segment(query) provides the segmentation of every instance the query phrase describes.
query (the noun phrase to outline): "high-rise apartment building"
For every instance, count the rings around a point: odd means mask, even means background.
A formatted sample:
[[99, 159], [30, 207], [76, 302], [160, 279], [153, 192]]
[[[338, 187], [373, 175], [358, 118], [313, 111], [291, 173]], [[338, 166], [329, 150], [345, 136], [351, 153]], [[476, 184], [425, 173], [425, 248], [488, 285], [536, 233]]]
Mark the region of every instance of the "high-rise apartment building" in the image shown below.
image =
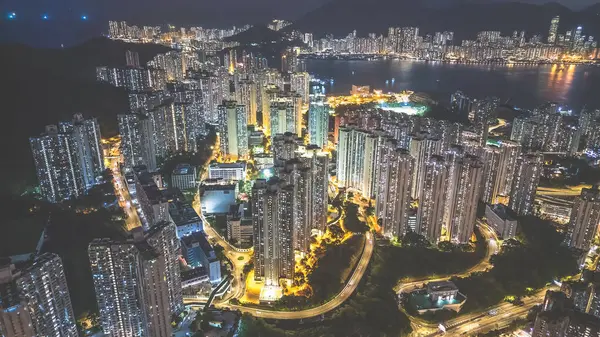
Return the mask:
[[329, 169], [329, 156], [326, 152], [322, 152], [320, 148], [309, 146], [304, 153], [301, 154], [300, 159], [303, 165], [309, 169], [309, 181], [311, 193], [308, 203], [310, 205], [308, 223], [311, 229], [318, 229], [321, 233], [325, 231], [327, 225], [328, 203]]
[[298, 93], [301, 96], [303, 105], [307, 105], [309, 102], [309, 89], [310, 75], [306, 72], [294, 72], [290, 74], [290, 85], [291, 91]]
[[295, 153], [295, 158], [287, 161], [278, 171], [278, 176], [289, 185], [293, 187], [294, 192], [293, 207], [293, 225], [293, 237], [292, 241], [294, 249], [303, 252], [309, 252], [310, 238], [314, 231], [322, 233], [325, 231], [327, 224], [328, 190], [329, 174], [328, 170], [329, 160], [328, 154], [315, 147], [310, 146], [305, 149], [303, 148]]
[[177, 257], [181, 254], [174, 223], [161, 223], [152, 228], [146, 235], [140, 227], [133, 230], [133, 238], [125, 241], [116, 241], [108, 239], [96, 239], [88, 246], [88, 252], [100, 315], [100, 323], [104, 334], [110, 336], [156, 336], [167, 337], [171, 335], [171, 316], [182, 307], [180, 277]]
[[154, 123], [153, 119], [140, 114], [123, 114], [117, 116], [118, 122], [119, 133], [121, 137], [121, 153], [124, 159], [125, 166], [131, 168], [138, 165], [145, 165], [149, 171], [155, 171], [157, 168], [157, 155], [158, 151], [156, 147], [157, 139], [160, 139], [160, 133], [155, 132]]
[[220, 145], [221, 155], [228, 159], [236, 160], [240, 158], [245, 158], [248, 154], [248, 149], [247, 110], [246, 106], [237, 104], [235, 101], [224, 101], [218, 107], [220, 140]]
[[73, 121], [59, 123], [59, 132], [72, 135], [76, 149], [77, 155], [77, 159], [86, 189], [88, 189], [96, 183], [96, 178], [105, 170], [103, 152], [101, 144], [101, 135], [99, 125], [95, 118], [85, 119], [82, 114], [75, 114]]
[[205, 132], [204, 120], [198, 103], [188, 103], [168, 101], [150, 111], [149, 116], [153, 124], [156, 153], [159, 156], [165, 156], [170, 153], [193, 152], [197, 152], [197, 141], [199, 137], [204, 136]]
[[300, 95], [292, 93], [288, 93], [286, 94], [281, 94], [270, 102], [270, 132], [271, 136], [287, 132], [295, 133], [296, 135], [301, 136], [302, 132], [302, 104]]
[[480, 191], [480, 200], [488, 204], [495, 204], [497, 195], [495, 188], [498, 179], [505, 179], [505, 177], [499, 177], [499, 166], [501, 155], [501, 148], [491, 145], [487, 145], [481, 148], [481, 157], [483, 165], [483, 174]]
[[235, 95], [236, 101], [247, 108], [247, 125], [257, 125], [257, 108], [258, 89], [256, 83], [247, 79], [238, 81], [236, 88]]
[[483, 164], [478, 157], [470, 155], [465, 155], [460, 161], [457, 168], [456, 183], [454, 189], [448, 189], [447, 193], [454, 193], [453, 203], [450, 207], [451, 211], [449, 231], [449, 236], [452, 241], [458, 243], [468, 243], [472, 235], [475, 224], [480, 193], [480, 187], [483, 176]]
[[326, 147], [328, 143], [329, 117], [329, 107], [326, 101], [323, 84], [312, 82], [311, 91], [309, 99], [310, 101], [308, 113], [308, 130], [310, 139], [310, 143], [322, 148]]
[[35, 257], [24, 265], [17, 268], [9, 263], [5, 265], [0, 265], [0, 333], [5, 337], [30, 336], [78, 336], [76, 323], [70, 299], [66, 278], [61, 260], [56, 254], [46, 253]]
[[138, 52], [127, 50], [125, 55], [126, 59], [126, 65], [129, 67], [133, 67], [138, 68], [140, 67], [139, 56]]
[[373, 133], [361, 130], [354, 127], [341, 127], [339, 131], [339, 140], [337, 148], [337, 179], [339, 187], [352, 188], [361, 191], [363, 195], [369, 198], [374, 196], [376, 192], [375, 185], [376, 180], [375, 178], [378, 165], [377, 159], [379, 146], [387, 138], [381, 133]]
[[451, 102], [451, 110], [456, 114], [463, 117], [468, 117], [472, 110], [473, 106], [473, 101], [461, 91], [458, 91], [451, 95], [450, 104]]
[[499, 143], [501, 153], [499, 163], [497, 169], [497, 177], [493, 194], [496, 198], [499, 196], [509, 196], [511, 191], [518, 160], [522, 150], [521, 146], [517, 143], [509, 141], [503, 141]]
[[548, 291], [540, 312], [536, 318], [531, 336], [536, 337], [545, 337], [549, 336], [566, 337], [596, 337], [600, 336], [600, 319], [581, 310], [568, 301], [564, 293]]
[[565, 242], [568, 246], [587, 251], [589, 248], [600, 224], [600, 191], [597, 185], [589, 189], [583, 188], [579, 197], [575, 199], [568, 228], [567, 234], [565, 238]]
[[524, 154], [518, 159], [514, 175], [510, 196], [509, 207], [515, 211], [519, 215], [529, 215], [533, 213], [534, 201], [541, 174], [543, 161], [543, 157], [541, 154], [531, 153], [529, 154]]
[[289, 279], [293, 278], [294, 268], [293, 237], [294, 205], [294, 187], [276, 178], [267, 181], [259, 179], [254, 184], [252, 197], [253, 217], [252, 215], [253, 226], [255, 278], [263, 280], [266, 286], [278, 286], [281, 278]]
[[73, 133], [69, 132], [59, 132], [57, 125], [47, 125], [45, 133], [38, 137], [34, 137], [30, 138], [30, 144], [33, 156], [40, 188], [41, 195], [47, 200], [54, 203], [81, 196], [84, 192], [86, 186], [79, 159], [79, 154], [77, 150], [77, 144]]
[[414, 159], [406, 149], [398, 149], [396, 140], [388, 140], [381, 147], [378, 175], [376, 181], [377, 190], [375, 211], [384, 235], [388, 237], [399, 237], [405, 234], [408, 230], [408, 221], [410, 212], [411, 196], [410, 198], [412, 173], [414, 169]]
[[560, 19], [560, 17], [559, 16], [555, 16], [551, 21], [547, 40], [549, 44], [555, 44], [557, 41], [557, 36]]
[[499, 103], [499, 99], [493, 97], [489, 97], [482, 100], [476, 101], [474, 108], [474, 126], [475, 132], [478, 136], [479, 140], [479, 145], [482, 146], [486, 145], [487, 139], [488, 138], [489, 122], [491, 118]]
[[419, 207], [417, 215], [417, 228], [416, 232], [426, 237], [431, 243], [437, 243], [441, 237], [443, 224], [447, 189], [448, 172], [448, 168], [443, 158], [433, 154], [425, 164], [423, 179], [423, 183], [419, 201]]
[[426, 167], [429, 160], [433, 155], [440, 155], [442, 151], [442, 142], [440, 138], [435, 138], [427, 132], [421, 132], [413, 137], [410, 144], [410, 153], [415, 159], [415, 167], [413, 171], [412, 186], [411, 191], [413, 199], [420, 199], [423, 189]]
[[296, 152], [300, 150], [304, 147], [303, 139], [299, 137], [294, 133], [286, 132], [288, 133], [274, 135], [272, 142], [272, 149], [274, 160], [275, 165], [281, 166], [287, 161], [292, 159], [296, 157], [297, 153]]

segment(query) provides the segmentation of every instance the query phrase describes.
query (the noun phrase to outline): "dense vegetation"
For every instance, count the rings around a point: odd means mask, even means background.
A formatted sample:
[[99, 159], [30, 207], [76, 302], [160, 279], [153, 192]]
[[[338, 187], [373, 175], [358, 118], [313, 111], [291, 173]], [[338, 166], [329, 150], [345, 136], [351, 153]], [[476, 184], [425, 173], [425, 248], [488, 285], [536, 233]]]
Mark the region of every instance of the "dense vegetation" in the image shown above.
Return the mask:
[[313, 327], [291, 329], [284, 330], [263, 320], [244, 315], [240, 327], [240, 337], [254, 336], [285, 337], [323, 336], [342, 337], [365, 336], [404, 336], [411, 330], [408, 318], [398, 308], [397, 296], [393, 289], [399, 280], [408, 278], [415, 279], [423, 279], [436, 275], [450, 274], [465, 270], [477, 263], [483, 256], [485, 252], [485, 244], [480, 243], [474, 253], [463, 252], [459, 249], [453, 249], [449, 252], [443, 252], [428, 245], [421, 245], [422, 240], [412, 235], [404, 241], [401, 247], [389, 245], [376, 247], [367, 272], [363, 278], [356, 293], [345, 303], [328, 315], [327, 319], [322, 322], [315, 323]]
[[353, 203], [347, 203], [345, 209], [346, 215], [345, 213], [344, 224], [345, 229], [351, 232], [358, 233], [363, 233], [369, 230], [369, 228], [364, 222], [359, 219], [359, 206]]
[[453, 280], [459, 288], [468, 298], [463, 310], [468, 311], [482, 309], [499, 302], [507, 295], [520, 296], [530, 294], [534, 289], [538, 289], [557, 278], [573, 275], [577, 272], [576, 260], [569, 250], [561, 245], [564, 236], [557, 232], [550, 222], [531, 216], [520, 218], [518, 238], [505, 241], [500, 254], [492, 257], [491, 262], [494, 266], [489, 272], [475, 274], [465, 278], [457, 278]]
[[341, 291], [361, 255], [365, 241], [365, 237], [361, 235], [354, 235], [342, 243], [328, 243], [323, 242], [322, 246], [318, 248], [316, 253], [319, 259], [314, 268], [306, 268], [310, 271], [307, 278], [312, 290], [307, 293], [310, 297], [302, 296], [283, 296], [276, 305], [276, 307], [288, 309], [300, 309], [317, 305], [326, 302]]

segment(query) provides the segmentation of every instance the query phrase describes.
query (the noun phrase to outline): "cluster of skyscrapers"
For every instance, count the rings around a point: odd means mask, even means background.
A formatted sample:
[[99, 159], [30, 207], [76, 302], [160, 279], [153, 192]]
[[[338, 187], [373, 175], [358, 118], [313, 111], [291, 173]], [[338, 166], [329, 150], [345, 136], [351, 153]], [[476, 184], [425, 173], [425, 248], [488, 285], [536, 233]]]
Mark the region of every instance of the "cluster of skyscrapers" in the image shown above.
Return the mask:
[[86, 119], [80, 114], [76, 114], [72, 121], [59, 123], [59, 125], [48, 125], [44, 133], [37, 137], [30, 138], [30, 143], [42, 197], [48, 201], [55, 203], [81, 196], [96, 183], [97, 179], [104, 170], [104, 162], [100, 130], [97, 120], [93, 118]]
[[123, 240], [97, 239], [90, 243], [88, 252], [100, 315], [100, 324], [105, 335], [112, 336], [172, 336], [171, 318], [183, 310], [182, 290], [179, 263], [181, 249], [174, 223], [163, 222], [157, 224], [146, 232], [140, 227], [133, 229], [133, 239]]
[[9, 337], [26, 336], [62, 336], [77, 337], [78, 333], [64, 270], [61, 259], [56, 254], [44, 253], [40, 255], [33, 254], [27, 261], [12, 261], [9, 257], [0, 261], [0, 335]]
[[375, 213], [385, 236], [392, 237], [402, 236], [410, 230], [423, 235], [433, 242], [448, 240], [459, 243], [467, 243], [472, 236], [479, 202], [495, 203], [505, 198], [510, 199], [510, 205], [520, 215], [532, 214], [535, 194], [542, 170], [542, 156], [534, 152], [525, 151], [521, 145], [511, 141], [487, 142], [487, 132], [489, 121], [497, 103], [493, 98], [477, 101], [469, 99], [460, 92], [452, 96], [457, 113], [472, 114], [474, 122], [469, 129], [459, 123], [435, 120], [415, 115], [411, 116], [386, 110], [361, 108], [338, 116], [340, 127], [334, 133], [340, 134], [337, 145], [337, 181], [340, 187], [360, 191], [365, 197], [375, 199]]
[[541, 311], [536, 318], [531, 336], [537, 337], [546, 336], [562, 336], [577, 337], [600, 336], [600, 320], [599, 301], [597, 273], [589, 273], [593, 275], [585, 275], [592, 279], [586, 282], [582, 280], [573, 282], [566, 282], [562, 284], [561, 291], [548, 291], [542, 304]]
[[[191, 27], [188, 29], [184, 28], [176, 29], [172, 26], [168, 26], [165, 32], [161, 26], [145, 26], [139, 27], [135, 25], [130, 26], [126, 21], [109, 21], [109, 25], [108, 36], [112, 39], [118, 39], [135, 42], [148, 42], [165, 37], [171, 37], [174, 41], [192, 39], [198, 41], [210, 41], [219, 40], [243, 32], [251, 27], [249, 24], [241, 27], [232, 27], [224, 29], [217, 29], [198, 27]], [[274, 20], [272, 29], [277, 30], [276, 27], [281, 27], [285, 25], [285, 21], [279, 20]]]
[[419, 35], [419, 27], [390, 27], [386, 36], [372, 33], [365, 37], [357, 36], [356, 31], [349, 34], [344, 38], [335, 38], [331, 35], [315, 40], [309, 35], [296, 33], [310, 48], [307, 52], [331, 54], [390, 54], [430, 60], [491, 61], [555, 61], [564, 55], [575, 55], [583, 59], [600, 58], [598, 45], [593, 36], [585, 36], [582, 25], [559, 34], [559, 25], [560, 19], [557, 15], [551, 22], [547, 40], [540, 35], [532, 35], [527, 37], [525, 31], [516, 31], [510, 36], [502, 36], [500, 31], [479, 31], [475, 40], [454, 41], [454, 33], [450, 31], [438, 32], [433, 34]]

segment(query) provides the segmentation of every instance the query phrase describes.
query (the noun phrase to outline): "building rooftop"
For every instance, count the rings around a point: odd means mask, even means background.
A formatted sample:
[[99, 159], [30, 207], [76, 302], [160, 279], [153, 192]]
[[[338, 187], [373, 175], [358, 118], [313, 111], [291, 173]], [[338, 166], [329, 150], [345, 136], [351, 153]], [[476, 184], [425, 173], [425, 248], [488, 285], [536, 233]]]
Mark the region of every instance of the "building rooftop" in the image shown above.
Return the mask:
[[502, 204], [495, 204], [490, 206], [491, 210], [499, 217], [503, 220], [508, 221], [515, 221], [516, 219], [516, 215], [513, 210], [506, 206]]
[[192, 165], [188, 164], [178, 164], [174, 169], [172, 173], [174, 175], [183, 175], [194, 174], [194, 169], [195, 169]]
[[202, 185], [201, 187], [201, 191], [216, 191], [235, 190], [236, 188], [236, 184], [217, 184], [213, 185]]
[[216, 260], [216, 256], [213, 248], [208, 241], [204, 233], [202, 232], [195, 232], [190, 235], [182, 238], [183, 243], [188, 247], [192, 247], [193, 243], [198, 243], [198, 244], [209, 260], [211, 262]]
[[177, 226], [186, 225], [186, 224], [200, 222], [201, 220], [199, 216], [190, 204], [185, 202], [177, 201], [169, 204], [169, 213], [173, 221]]
[[427, 290], [428, 292], [435, 291], [433, 292], [442, 291], [458, 291], [457, 287], [453, 282], [449, 281], [438, 281], [434, 282], [429, 282], [427, 285]]
[[203, 266], [188, 270], [182, 270], [180, 274], [181, 274], [181, 281], [184, 282], [196, 279], [202, 277], [207, 276], [207, 272], [205, 268]]
[[246, 163], [244, 162], [239, 162], [235, 163], [214, 163], [210, 164], [209, 169], [235, 169], [239, 168], [244, 169], [246, 168]]

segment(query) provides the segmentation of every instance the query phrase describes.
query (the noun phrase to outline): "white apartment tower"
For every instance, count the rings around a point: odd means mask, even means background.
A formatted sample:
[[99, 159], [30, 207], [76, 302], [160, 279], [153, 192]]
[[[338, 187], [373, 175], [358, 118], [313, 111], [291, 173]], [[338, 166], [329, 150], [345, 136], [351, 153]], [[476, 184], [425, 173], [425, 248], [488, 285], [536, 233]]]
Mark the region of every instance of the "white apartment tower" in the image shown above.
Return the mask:
[[565, 242], [568, 246], [587, 251], [591, 244], [600, 224], [600, 191], [596, 185], [589, 189], [584, 188], [579, 196], [575, 201], [572, 209], [570, 222], [568, 228], [568, 232], [565, 238]]
[[59, 132], [56, 125], [47, 125], [45, 133], [38, 137], [34, 137], [30, 138], [30, 143], [42, 196], [49, 202], [56, 203], [83, 195], [86, 186], [79, 159], [79, 154], [77, 150], [77, 142], [72, 132]]
[[417, 233], [426, 237], [430, 242], [434, 243], [438, 242], [442, 233], [447, 189], [448, 172], [448, 168], [443, 158], [434, 154], [427, 162], [425, 166], [423, 178], [423, 183], [417, 216]]
[[406, 149], [398, 149], [396, 140], [387, 140], [382, 146], [380, 150], [380, 167], [376, 182], [377, 189], [376, 202], [376, 215], [379, 220], [383, 233], [387, 237], [399, 237], [405, 234], [408, 230], [408, 221], [411, 202], [411, 182], [414, 165], [414, 159]]
[[237, 104], [235, 101], [223, 101], [223, 104], [218, 106], [220, 141], [220, 149], [223, 157], [234, 160], [247, 157], [248, 153], [247, 109], [246, 106]]
[[415, 169], [413, 170], [412, 189], [412, 199], [420, 199], [424, 184], [425, 172], [426, 167], [429, 160], [433, 155], [440, 155], [442, 150], [442, 140], [432, 137], [428, 132], [421, 132], [413, 137], [410, 144], [410, 153], [415, 159]]
[[133, 238], [125, 241], [116, 241], [108, 239], [96, 239], [87, 247], [92, 272], [103, 333], [108, 336], [154, 336], [167, 337], [172, 335], [171, 316], [182, 308], [181, 287], [178, 262], [177, 258], [180, 254], [175, 225], [171, 223], [159, 223], [144, 234], [141, 228], [133, 230]]
[[5, 337], [48, 336], [57, 336], [74, 337], [78, 336], [76, 323], [70, 299], [66, 278], [61, 260], [58, 255], [50, 253], [44, 253], [27, 262], [25, 266], [17, 268], [13, 265], [9, 264], [0, 267], [0, 333]]
[[543, 155], [535, 153], [531, 153], [529, 154], [524, 154], [518, 159], [513, 179], [512, 190], [511, 188], [509, 207], [515, 211], [519, 215], [530, 215], [533, 211], [534, 201], [541, 174], [543, 161]]
[[310, 95], [310, 101], [308, 113], [308, 130], [310, 137], [310, 144], [314, 144], [321, 148], [327, 147], [329, 120], [329, 107], [325, 100], [325, 96], [322, 85], [313, 85], [312, 88], [313, 92]]
[[455, 195], [453, 199], [454, 203], [450, 207], [452, 211], [451, 214], [449, 232], [451, 241], [458, 243], [467, 243], [472, 236], [477, 216], [477, 210], [481, 188], [480, 187], [483, 176], [483, 165], [479, 158], [471, 155], [467, 155], [460, 159], [457, 175], [457, 183], [453, 189], [448, 189], [448, 193], [452, 193]]
[[294, 207], [294, 186], [287, 184], [277, 178], [273, 178], [268, 181], [260, 179], [255, 182], [252, 195], [253, 213], [252, 221], [253, 225], [255, 278], [262, 280], [268, 286], [278, 286], [280, 278], [289, 279], [293, 278], [294, 268], [293, 235]]

